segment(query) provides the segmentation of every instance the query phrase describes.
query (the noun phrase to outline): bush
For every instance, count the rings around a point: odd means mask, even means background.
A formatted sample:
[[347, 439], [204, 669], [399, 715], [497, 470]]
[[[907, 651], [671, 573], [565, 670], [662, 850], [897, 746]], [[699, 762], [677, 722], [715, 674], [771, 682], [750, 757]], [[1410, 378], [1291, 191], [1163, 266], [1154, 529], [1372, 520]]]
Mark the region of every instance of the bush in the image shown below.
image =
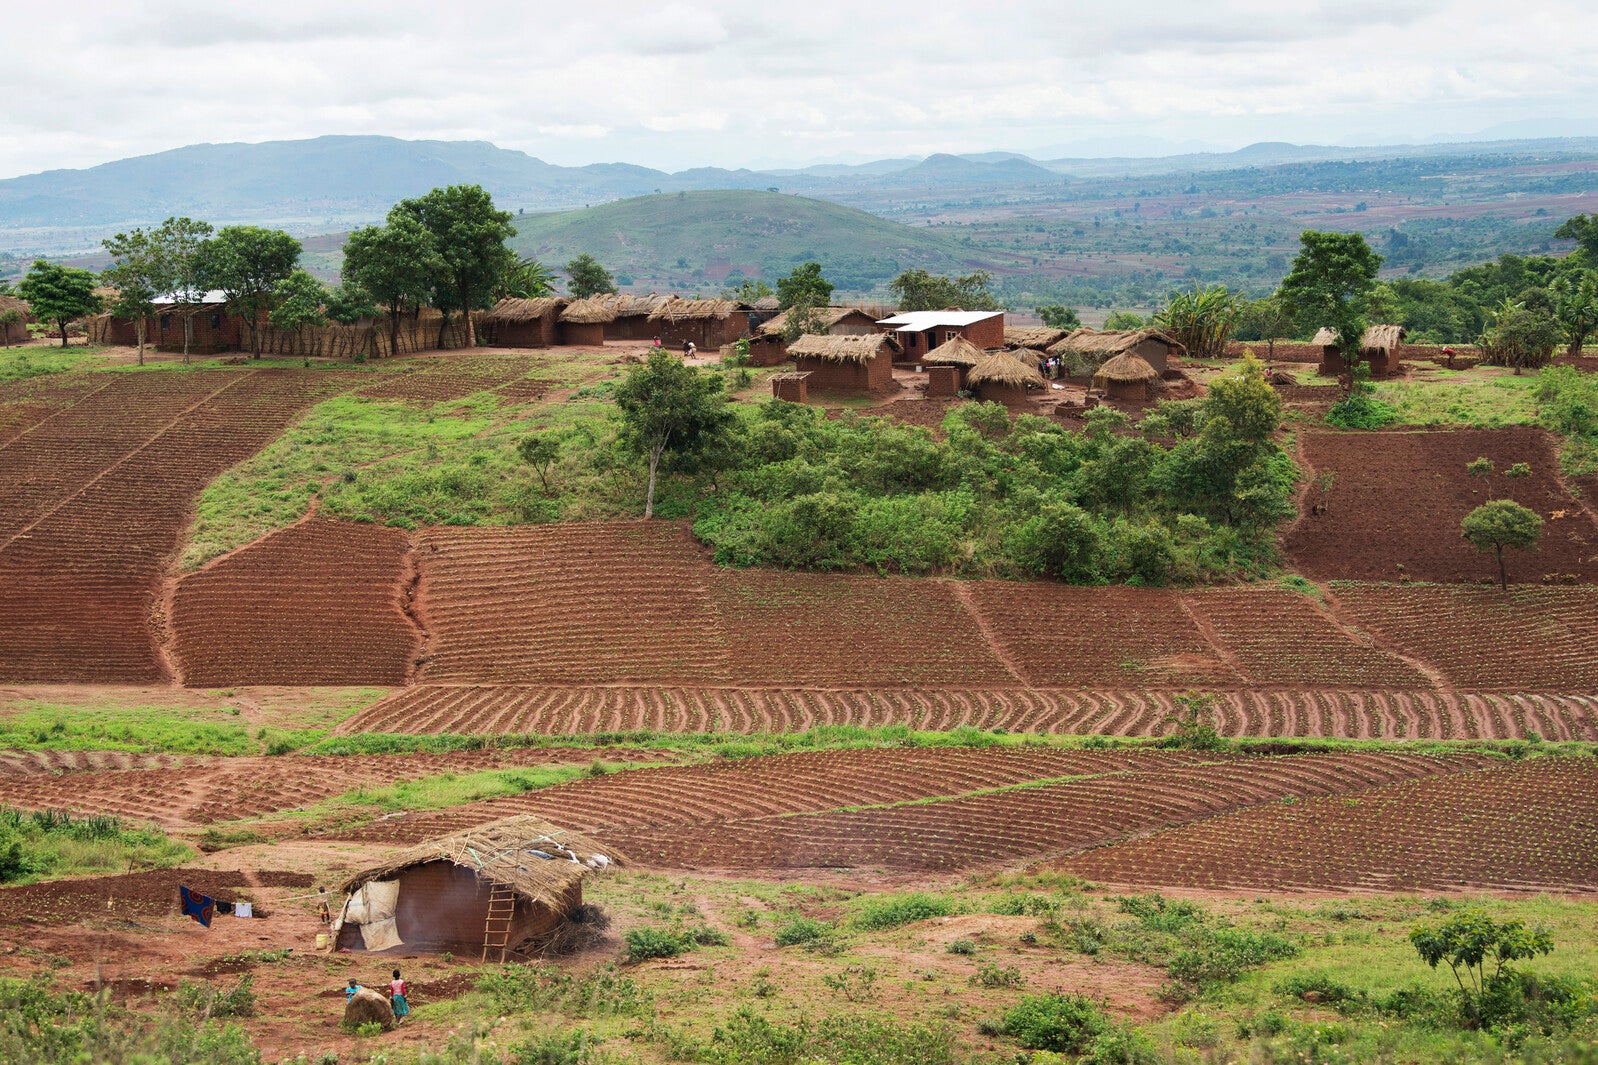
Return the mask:
[[626, 960], [633, 963], [655, 958], [675, 957], [689, 950], [689, 945], [682, 937], [663, 929], [648, 927], [628, 930], [623, 936], [626, 947]]
[[973, 940], [961, 938], [949, 942], [946, 947], [948, 953], [964, 956], [974, 956], [977, 952], [977, 946]]
[[1051, 994], [1025, 997], [1004, 1015], [1004, 1032], [1025, 1048], [1070, 1053], [1079, 1053], [1110, 1027], [1100, 1007], [1082, 995]]
[[1096, 1036], [1089, 1045], [1086, 1054], [1078, 1059], [1077, 1065], [1159, 1065], [1161, 1057], [1154, 1043], [1147, 1037], [1130, 1028], [1115, 1027]]
[[1010, 966], [1002, 967], [992, 963], [985, 963], [979, 967], [978, 971], [970, 977], [968, 982], [975, 986], [990, 988], [1015, 988], [1023, 985], [1023, 977], [1018, 967]]
[[802, 915], [796, 915], [777, 930], [775, 942], [778, 947], [784, 947], [809, 944], [820, 940], [830, 935], [833, 930], [830, 925]]
[[1356, 390], [1346, 398], [1333, 405], [1328, 412], [1326, 421], [1335, 427], [1347, 430], [1371, 430], [1383, 428], [1399, 421], [1398, 409], [1383, 400], [1376, 399], [1365, 392]]
[[947, 897], [918, 892], [901, 895], [886, 896], [866, 901], [851, 921], [856, 928], [869, 931], [886, 929], [934, 917], [946, 916], [959, 912], [956, 904]]

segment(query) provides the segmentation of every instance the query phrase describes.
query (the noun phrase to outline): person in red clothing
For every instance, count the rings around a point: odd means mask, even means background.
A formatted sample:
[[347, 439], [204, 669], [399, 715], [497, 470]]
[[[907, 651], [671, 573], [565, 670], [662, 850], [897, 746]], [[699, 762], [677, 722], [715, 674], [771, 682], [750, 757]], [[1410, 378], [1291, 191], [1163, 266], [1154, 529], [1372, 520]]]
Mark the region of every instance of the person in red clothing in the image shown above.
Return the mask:
[[401, 977], [400, 970], [396, 968], [392, 972], [393, 977], [389, 985], [392, 1007], [394, 1015], [397, 1020], [406, 1016], [410, 1011], [406, 997], [408, 986], [407, 982]]

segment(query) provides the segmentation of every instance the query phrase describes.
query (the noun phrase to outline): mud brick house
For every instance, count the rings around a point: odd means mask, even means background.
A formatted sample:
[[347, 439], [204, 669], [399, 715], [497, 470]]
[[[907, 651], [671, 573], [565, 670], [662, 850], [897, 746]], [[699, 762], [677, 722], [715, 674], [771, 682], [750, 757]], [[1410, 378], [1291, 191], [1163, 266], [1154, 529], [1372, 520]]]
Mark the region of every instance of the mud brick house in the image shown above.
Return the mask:
[[[244, 347], [246, 328], [243, 316], [228, 312], [225, 294], [217, 290], [206, 293], [194, 302], [184, 302], [169, 296], [153, 300], [155, 312], [146, 322], [145, 342], [160, 351], [181, 352], [185, 344], [185, 321], [192, 323], [188, 349], [192, 354], [216, 354]], [[138, 343], [137, 319], [103, 314], [88, 322], [88, 333], [91, 342], [132, 347]]]
[[583, 879], [618, 863], [615, 853], [593, 840], [526, 814], [490, 822], [461, 833], [423, 843], [390, 859], [386, 864], [360, 871], [341, 884], [344, 900], [331, 929], [334, 950], [467, 953], [485, 960], [524, 956], [555, 936], [582, 904]]
[[[1389, 376], [1399, 371], [1401, 364], [1401, 344], [1408, 332], [1404, 327], [1395, 325], [1371, 325], [1361, 339], [1360, 358], [1368, 364], [1372, 377]], [[1345, 362], [1336, 345], [1336, 336], [1331, 328], [1321, 328], [1312, 339], [1311, 344], [1321, 348], [1320, 375], [1339, 376], [1347, 370]]]
[[961, 336], [956, 336], [933, 349], [923, 359], [928, 375], [927, 394], [929, 398], [953, 396], [967, 388], [969, 372], [987, 357], [988, 353]]
[[795, 403], [805, 403], [808, 399], [808, 373], [791, 372], [772, 375], [773, 398]]
[[503, 298], [484, 314], [481, 320], [485, 332], [495, 347], [538, 348], [553, 346], [558, 341], [560, 313], [568, 306], [569, 300], [556, 297], [528, 298]]
[[1084, 376], [1089, 369], [1095, 371], [1107, 361], [1122, 354], [1136, 355], [1161, 375], [1169, 368], [1170, 360], [1187, 355], [1185, 347], [1166, 333], [1150, 329], [1127, 331], [1101, 331], [1084, 327], [1075, 330], [1048, 349], [1049, 354], [1059, 356], [1072, 376]]
[[967, 374], [967, 385], [984, 401], [993, 401], [1009, 406], [1025, 405], [1029, 401], [1028, 387], [1042, 388], [1047, 384], [1036, 368], [1029, 349], [1018, 353], [999, 351], [987, 353]]
[[1110, 399], [1140, 401], [1150, 399], [1162, 376], [1145, 360], [1132, 352], [1128, 351], [1117, 355], [1105, 362], [1094, 375], [1093, 381], [1094, 387], [1102, 389]]
[[892, 334], [874, 334], [834, 336], [803, 335], [788, 346], [789, 355], [794, 359], [797, 372], [807, 374], [807, 389], [814, 391], [861, 393], [885, 392], [893, 389], [892, 365], [899, 351]]
[[733, 300], [673, 298], [662, 303], [648, 318], [663, 345], [669, 348], [678, 348], [685, 342], [692, 342], [700, 351], [713, 352], [748, 335], [748, 312]]
[[25, 343], [31, 338], [27, 326], [33, 319], [29, 305], [18, 297], [0, 295], [0, 346], [11, 346]]
[[958, 336], [970, 341], [979, 348], [999, 348], [1005, 344], [1004, 312], [1000, 311], [978, 311], [940, 310], [908, 312], [879, 320], [877, 325], [880, 330], [894, 334], [901, 349], [900, 361], [919, 363], [932, 349]]
[[[857, 308], [826, 307], [813, 309], [810, 313], [809, 332], [816, 336], [869, 335], [878, 332], [875, 319]], [[783, 311], [754, 330], [750, 346], [751, 364], [757, 366], [776, 366], [788, 360], [788, 343], [784, 336], [789, 324], [791, 311]]]
[[603, 346], [607, 336], [607, 326], [617, 319], [617, 303], [603, 296], [594, 296], [572, 302], [559, 313], [558, 342], [564, 345], [589, 346]]

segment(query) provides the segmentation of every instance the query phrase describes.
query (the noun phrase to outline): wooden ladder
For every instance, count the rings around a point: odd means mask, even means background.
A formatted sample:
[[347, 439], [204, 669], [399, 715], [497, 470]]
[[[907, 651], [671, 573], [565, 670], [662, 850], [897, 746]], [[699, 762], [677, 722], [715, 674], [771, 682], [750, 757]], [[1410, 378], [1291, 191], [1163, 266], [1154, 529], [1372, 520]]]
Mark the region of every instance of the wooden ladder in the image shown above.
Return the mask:
[[491, 885], [486, 914], [482, 962], [486, 963], [491, 950], [499, 950], [499, 962], [504, 962], [515, 906], [515, 894], [509, 885], [494, 881]]

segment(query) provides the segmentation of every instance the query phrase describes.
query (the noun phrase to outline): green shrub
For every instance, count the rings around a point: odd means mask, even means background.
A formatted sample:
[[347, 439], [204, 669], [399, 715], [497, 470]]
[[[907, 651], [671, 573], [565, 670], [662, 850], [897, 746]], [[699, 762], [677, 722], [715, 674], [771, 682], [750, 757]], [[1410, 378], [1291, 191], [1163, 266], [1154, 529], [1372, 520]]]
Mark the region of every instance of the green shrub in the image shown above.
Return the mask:
[[1081, 995], [1051, 994], [1024, 997], [1004, 1015], [1004, 1032], [1025, 1048], [1070, 1053], [1079, 1053], [1110, 1027], [1099, 1005]]
[[1018, 966], [1002, 966], [992, 963], [984, 963], [968, 980], [972, 985], [988, 988], [1014, 988], [1022, 986], [1023, 978]]
[[775, 942], [778, 947], [808, 944], [823, 939], [832, 933], [832, 927], [826, 923], [801, 915], [795, 915], [779, 928], [775, 936]]
[[956, 902], [944, 896], [918, 892], [899, 895], [883, 896], [865, 901], [852, 919], [854, 927], [869, 931], [886, 929], [934, 917], [948, 916], [959, 911]]
[[1162, 1057], [1152, 1040], [1133, 1029], [1116, 1026], [1095, 1036], [1083, 1056], [1078, 1059], [1077, 1065], [1159, 1065]]
[[818, 1022], [802, 1017], [791, 1025], [774, 1021], [745, 1007], [713, 1032], [711, 1042], [697, 1051], [698, 1060], [709, 1065], [798, 1065], [802, 1062], [834, 1062], [852, 1065], [954, 1065], [960, 1059], [954, 1034], [949, 1028], [904, 1024], [885, 1019], [853, 1014], [829, 1017]]
[[1473, 476], [1484, 476], [1494, 470], [1494, 463], [1489, 459], [1485, 457], [1479, 457], [1466, 464], [1466, 469], [1469, 474]]
[[628, 930], [623, 936], [626, 948], [626, 960], [634, 963], [654, 958], [675, 957], [689, 950], [689, 943], [677, 935], [664, 929], [646, 927]]
[[1515, 478], [1519, 478], [1531, 476], [1532, 470], [1528, 463], [1518, 462], [1512, 465], [1505, 471], [1504, 476]]
[[1334, 405], [1328, 411], [1326, 421], [1335, 427], [1347, 430], [1372, 430], [1386, 427], [1398, 421], [1399, 415], [1397, 408], [1387, 402], [1374, 398], [1364, 391], [1357, 390]]
[[998, 915], [1015, 916], [1045, 916], [1057, 913], [1060, 907], [1060, 902], [1047, 896], [1026, 892], [1011, 892], [999, 897], [990, 908], [990, 912]]
[[507, 1014], [552, 1010], [586, 1016], [649, 1016], [653, 1011], [653, 996], [633, 980], [608, 965], [582, 977], [556, 967], [506, 966], [479, 978], [476, 988], [490, 999], [496, 1013]]
[[950, 941], [945, 948], [948, 953], [965, 956], [971, 956], [977, 954], [977, 946], [975, 942], [969, 939], [961, 938]]

